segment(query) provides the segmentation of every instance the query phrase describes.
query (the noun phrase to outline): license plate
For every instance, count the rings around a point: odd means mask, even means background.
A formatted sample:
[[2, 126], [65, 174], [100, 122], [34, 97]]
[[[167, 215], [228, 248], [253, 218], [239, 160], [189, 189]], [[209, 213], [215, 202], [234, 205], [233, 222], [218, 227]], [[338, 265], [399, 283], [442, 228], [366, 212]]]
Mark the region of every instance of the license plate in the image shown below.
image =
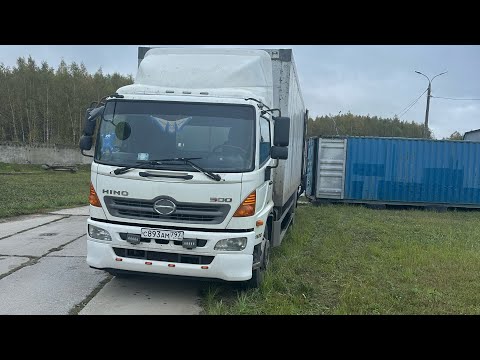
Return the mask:
[[158, 239], [171, 240], [183, 240], [184, 232], [182, 231], [178, 231], [162, 230], [147, 228], [142, 228], [141, 231], [141, 237], [144, 238]]

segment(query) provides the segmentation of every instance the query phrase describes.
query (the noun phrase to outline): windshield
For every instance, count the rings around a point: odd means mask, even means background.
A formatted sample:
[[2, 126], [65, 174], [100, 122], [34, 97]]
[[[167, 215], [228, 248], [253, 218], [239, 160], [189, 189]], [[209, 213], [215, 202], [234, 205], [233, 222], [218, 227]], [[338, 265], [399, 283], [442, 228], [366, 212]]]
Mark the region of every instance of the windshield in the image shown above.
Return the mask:
[[[141, 161], [175, 158], [200, 158], [191, 161], [208, 171], [229, 172], [241, 172], [254, 170], [254, 146], [255, 112], [254, 107], [249, 105], [209, 104], [148, 101], [107, 101], [97, 139], [95, 160], [100, 163], [119, 166], [135, 165], [135, 167], [143, 167], [136, 162]], [[176, 170], [192, 170], [192, 166], [174, 162], [159, 165], [154, 168]]]

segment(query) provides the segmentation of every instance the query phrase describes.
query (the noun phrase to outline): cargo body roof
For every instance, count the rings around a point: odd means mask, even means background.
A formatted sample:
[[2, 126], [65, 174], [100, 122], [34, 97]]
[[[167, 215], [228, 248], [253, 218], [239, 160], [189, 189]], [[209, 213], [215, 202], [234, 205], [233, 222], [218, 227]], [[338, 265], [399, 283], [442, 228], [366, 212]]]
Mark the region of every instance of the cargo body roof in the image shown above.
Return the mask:
[[[154, 93], [158, 94], [170, 91], [180, 94], [191, 91], [192, 95], [201, 93], [219, 96], [242, 97], [250, 95], [264, 102], [267, 106], [272, 107], [273, 99], [272, 61], [267, 51], [248, 49], [220, 49], [186, 48], [153, 48], [145, 52], [143, 59], [139, 59], [139, 66], [134, 85], [128, 85], [118, 90], [119, 94], [137, 94]], [[144, 52], [144, 48], [140, 48], [138, 53]]]

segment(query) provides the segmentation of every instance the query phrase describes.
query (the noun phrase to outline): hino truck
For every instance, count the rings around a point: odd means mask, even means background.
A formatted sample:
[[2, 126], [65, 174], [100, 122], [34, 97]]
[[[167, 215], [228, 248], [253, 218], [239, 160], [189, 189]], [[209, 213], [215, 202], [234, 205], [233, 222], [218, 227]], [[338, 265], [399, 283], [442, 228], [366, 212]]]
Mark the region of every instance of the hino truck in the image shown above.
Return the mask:
[[257, 287], [262, 283], [272, 247], [279, 245], [293, 220], [298, 198], [305, 186], [305, 143], [307, 114], [291, 49], [259, 50], [245, 49], [155, 48], [138, 47], [138, 68], [134, 83], [120, 88], [117, 92], [91, 104], [86, 113], [83, 135], [80, 141], [81, 154], [95, 145], [91, 173], [90, 196], [90, 215], [87, 222], [87, 262], [90, 267], [107, 271], [118, 276], [133, 272], [161, 274], [242, 282], [248, 286]]

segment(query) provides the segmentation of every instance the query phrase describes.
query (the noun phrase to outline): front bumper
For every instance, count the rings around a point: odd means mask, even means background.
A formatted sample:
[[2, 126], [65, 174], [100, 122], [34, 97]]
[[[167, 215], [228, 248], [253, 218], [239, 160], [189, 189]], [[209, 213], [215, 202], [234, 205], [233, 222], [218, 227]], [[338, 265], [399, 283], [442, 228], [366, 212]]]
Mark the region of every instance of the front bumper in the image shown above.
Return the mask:
[[[95, 268], [104, 269], [117, 269], [122, 270], [194, 277], [222, 279], [228, 281], [242, 281], [250, 279], [252, 275], [253, 250], [255, 239], [255, 232], [244, 232], [240, 233], [196, 231], [184, 231], [184, 238], [193, 238], [207, 240], [206, 245], [192, 249], [186, 249], [179, 245], [175, 245], [172, 240], [167, 244], [158, 244], [153, 241], [134, 245], [121, 238], [120, 233], [141, 234], [141, 227], [152, 227], [150, 226], [134, 226], [113, 224], [89, 219], [87, 223], [105, 229], [110, 233], [112, 241], [104, 241], [91, 238], [87, 233], [87, 264]], [[118, 256], [113, 249], [121, 249], [138, 250], [148, 252], [157, 252], [206, 257], [214, 257], [209, 264], [197, 264], [168, 261], [159, 261], [129, 257]], [[247, 237], [247, 247], [241, 251], [215, 251], [214, 247], [218, 240], [236, 237]]]

